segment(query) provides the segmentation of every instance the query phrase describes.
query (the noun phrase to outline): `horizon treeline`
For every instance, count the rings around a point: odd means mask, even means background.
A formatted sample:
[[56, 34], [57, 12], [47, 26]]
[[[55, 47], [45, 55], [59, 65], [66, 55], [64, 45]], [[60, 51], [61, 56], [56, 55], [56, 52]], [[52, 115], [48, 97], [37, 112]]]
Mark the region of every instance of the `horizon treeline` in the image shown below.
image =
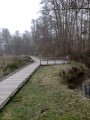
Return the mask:
[[31, 43], [31, 39], [30, 32], [28, 31], [26, 31], [23, 33], [21, 35], [19, 31], [16, 31], [12, 36], [10, 33], [8, 29], [7, 28], [3, 28], [0, 33], [0, 55], [27, 55], [31, 54], [32, 48]]
[[[42, 7], [40, 12], [41, 14], [38, 19], [34, 20], [32, 20], [31, 32], [26, 31], [26, 32], [22, 34], [22, 36], [19, 35], [17, 31], [16, 34], [12, 36], [10, 34], [8, 30], [3, 29], [2, 31], [2, 35], [0, 36], [0, 54], [3, 54], [2, 50], [3, 51], [7, 54], [17, 54], [15, 55], [24, 54], [32, 54], [44, 56], [65, 56], [69, 54], [75, 54], [77, 55], [82, 54], [88, 51], [90, 51], [90, 0], [42, 0], [40, 4], [41, 4]], [[9, 33], [6, 36], [5, 31], [8, 31], [7, 33]], [[4, 45], [2, 41], [4, 41]]]

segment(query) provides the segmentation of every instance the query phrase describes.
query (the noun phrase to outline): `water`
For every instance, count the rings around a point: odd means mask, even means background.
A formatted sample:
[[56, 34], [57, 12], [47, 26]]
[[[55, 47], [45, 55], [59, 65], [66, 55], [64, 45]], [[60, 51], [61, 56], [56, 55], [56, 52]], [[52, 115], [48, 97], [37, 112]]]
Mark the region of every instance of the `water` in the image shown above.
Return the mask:
[[82, 95], [89, 99], [90, 99], [90, 79], [88, 80], [84, 80], [86, 81], [82, 82], [82, 84], [78, 86], [77, 87], [78, 90], [81, 91]]
[[81, 92], [83, 96], [89, 99], [90, 99], [90, 76], [89, 78], [85, 78], [83, 77], [79, 79], [74, 81], [73, 82], [68, 84], [68, 88], [71, 89], [73, 89]]

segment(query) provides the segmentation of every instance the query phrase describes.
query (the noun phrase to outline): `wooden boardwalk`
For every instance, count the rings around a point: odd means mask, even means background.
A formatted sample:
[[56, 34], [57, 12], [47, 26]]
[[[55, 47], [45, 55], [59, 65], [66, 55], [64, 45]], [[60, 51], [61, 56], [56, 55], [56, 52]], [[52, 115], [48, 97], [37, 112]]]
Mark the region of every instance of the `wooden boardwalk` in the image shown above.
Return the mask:
[[[0, 82], [0, 108], [1, 110], [4, 106], [14, 95], [25, 83], [36, 70], [40, 65], [48, 65], [47, 62], [48, 61], [42, 61], [42, 62], [41, 64], [40, 60], [32, 56], [31, 57], [35, 62], [30, 65], [29, 65], [21, 70], [17, 72], [12, 75], [11, 75], [4, 79]], [[60, 61], [55, 61], [59, 64], [62, 64], [62, 61], [58, 60]], [[54, 64], [54, 61], [50, 61], [49, 64], [52, 64], [50, 65]]]
[[25, 83], [28, 79], [35, 71], [40, 65], [40, 64], [39, 60], [34, 58], [35, 57], [31, 57], [35, 60], [35, 62], [19, 71], [12, 75], [7, 77], [7, 78], [0, 82], [0, 109], [4, 108], [3, 107], [14, 95]]

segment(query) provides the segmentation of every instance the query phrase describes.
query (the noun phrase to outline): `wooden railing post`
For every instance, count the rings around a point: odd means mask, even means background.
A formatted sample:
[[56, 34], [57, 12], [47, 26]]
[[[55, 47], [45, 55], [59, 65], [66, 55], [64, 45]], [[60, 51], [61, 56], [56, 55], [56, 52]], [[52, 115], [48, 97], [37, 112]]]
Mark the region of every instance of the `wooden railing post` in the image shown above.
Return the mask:
[[41, 58], [40, 60], [40, 66], [41, 64]]
[[55, 63], [55, 57], [54, 59], [54, 65]]
[[48, 64], [48, 58], [47, 60], [47, 66]]
[[64, 64], [63, 57], [62, 59], [62, 64]]
[[65, 63], [65, 57], [64, 59], [64, 65]]

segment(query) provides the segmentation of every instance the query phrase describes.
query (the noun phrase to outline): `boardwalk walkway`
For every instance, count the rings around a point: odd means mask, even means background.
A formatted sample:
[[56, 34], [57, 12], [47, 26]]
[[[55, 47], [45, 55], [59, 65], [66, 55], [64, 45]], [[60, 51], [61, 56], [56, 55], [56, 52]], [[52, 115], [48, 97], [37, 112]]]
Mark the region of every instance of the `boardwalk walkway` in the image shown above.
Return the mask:
[[40, 65], [40, 64], [39, 60], [34, 58], [35, 57], [31, 57], [35, 60], [35, 62], [21, 70], [12, 75], [8, 77], [2, 81], [0, 83], [0, 110], [13, 96], [25, 83], [28, 79], [33, 73], [34, 71], [35, 73], [35, 71]]
[[[47, 61], [42, 61], [42, 64], [40, 62], [40, 60], [32, 56], [31, 57], [35, 62], [19, 71], [14, 74], [9, 76], [2, 81], [0, 83], [0, 109], [4, 108], [3, 107], [14, 95], [25, 83], [28, 79], [35, 71], [40, 65], [42, 65], [47, 65]], [[62, 64], [62, 62], [60, 61], [58, 61], [58, 64]], [[49, 64], [53, 64], [53, 61], [50, 61]]]

